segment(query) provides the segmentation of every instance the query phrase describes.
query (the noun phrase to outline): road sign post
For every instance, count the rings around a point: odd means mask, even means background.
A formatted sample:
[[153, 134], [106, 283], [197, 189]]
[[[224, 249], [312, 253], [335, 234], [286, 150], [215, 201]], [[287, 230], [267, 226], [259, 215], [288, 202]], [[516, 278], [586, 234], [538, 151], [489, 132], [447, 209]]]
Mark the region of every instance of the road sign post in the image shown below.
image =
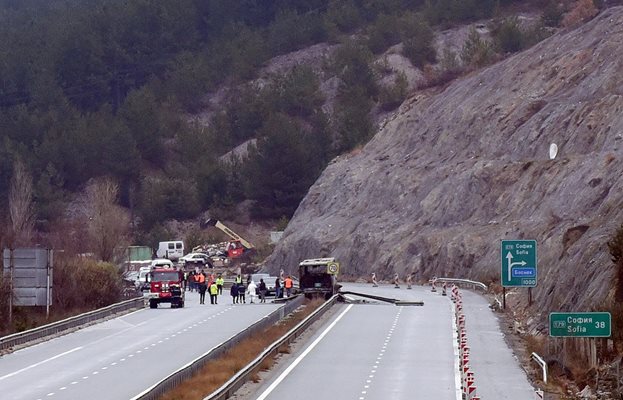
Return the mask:
[[535, 287], [537, 283], [537, 244], [535, 240], [501, 240], [501, 283], [503, 287]]
[[555, 312], [549, 314], [549, 322], [550, 336], [555, 337], [611, 337], [611, 314], [608, 312], [587, 312], [569, 313]]

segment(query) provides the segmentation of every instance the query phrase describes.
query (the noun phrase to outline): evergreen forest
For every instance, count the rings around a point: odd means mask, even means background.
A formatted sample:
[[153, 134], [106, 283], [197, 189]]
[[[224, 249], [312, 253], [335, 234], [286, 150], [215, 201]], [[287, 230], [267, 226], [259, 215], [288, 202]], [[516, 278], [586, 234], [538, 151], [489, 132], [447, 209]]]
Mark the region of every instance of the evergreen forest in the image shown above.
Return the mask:
[[[0, 219], [8, 221], [9, 190], [16, 163], [22, 165], [32, 181], [35, 229], [42, 233], [67, 216], [67, 205], [95, 178], [110, 178], [119, 186], [118, 203], [132, 212], [138, 234], [144, 235], [157, 229], [163, 220], [196, 218], [206, 208], [225, 214], [243, 200], [253, 200], [253, 217], [260, 219], [290, 218], [304, 195], [332, 158], [364, 144], [375, 133], [370, 111], [379, 104], [385, 111], [397, 107], [406, 95], [403, 81], [389, 91], [377, 85], [371, 59], [393, 45], [402, 42], [405, 54], [418, 68], [440, 60], [432, 46], [433, 29], [490, 17], [502, 6], [512, 5], [512, 0], [115, 0], [0, 0], [0, 211]], [[336, 105], [330, 114], [324, 111], [318, 72], [302, 64], [261, 87], [249, 84], [269, 59], [319, 43], [342, 44], [323, 68], [340, 80]], [[226, 86], [232, 90], [208, 125], [196, 123], [192, 116], [203, 111], [206, 95]], [[254, 139], [247, 156], [224, 161], [222, 156], [238, 145]]]

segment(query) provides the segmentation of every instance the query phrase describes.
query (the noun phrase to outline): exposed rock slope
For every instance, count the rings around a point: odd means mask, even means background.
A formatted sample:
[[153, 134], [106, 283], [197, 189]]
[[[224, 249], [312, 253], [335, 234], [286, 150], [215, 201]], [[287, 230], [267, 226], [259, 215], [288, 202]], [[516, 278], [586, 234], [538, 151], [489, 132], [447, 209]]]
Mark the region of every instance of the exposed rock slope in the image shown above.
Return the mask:
[[[310, 190], [289, 225], [282, 240], [266, 264], [273, 270], [294, 271], [300, 258], [334, 255], [342, 261], [344, 273], [359, 276], [375, 271], [381, 276], [414, 271], [422, 280], [434, 275], [470, 278], [499, 283], [500, 239], [537, 239], [539, 246], [539, 282], [533, 293], [542, 310], [585, 308], [603, 299], [611, 289], [614, 272], [605, 242], [623, 221], [622, 159], [623, 151], [623, 7], [608, 9], [589, 23], [573, 31], [560, 33], [526, 51], [453, 83], [439, 93], [419, 93], [405, 103], [397, 113], [360, 152], [334, 160]], [[557, 143], [560, 152], [554, 161], [548, 158], [549, 143]]]

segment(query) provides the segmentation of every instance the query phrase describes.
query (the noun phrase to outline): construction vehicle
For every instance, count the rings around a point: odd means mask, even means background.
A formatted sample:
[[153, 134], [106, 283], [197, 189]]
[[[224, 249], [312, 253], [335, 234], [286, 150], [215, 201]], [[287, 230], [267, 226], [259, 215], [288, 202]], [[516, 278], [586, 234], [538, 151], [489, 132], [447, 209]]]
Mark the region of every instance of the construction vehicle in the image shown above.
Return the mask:
[[231, 239], [228, 243], [226, 247], [226, 253], [228, 258], [233, 259], [238, 258], [254, 250], [254, 246], [249, 242], [244, 239], [229, 228], [219, 221], [215, 219], [208, 219], [201, 225], [206, 226], [212, 226], [217, 228], [226, 234]]
[[328, 299], [339, 291], [341, 286], [337, 282], [337, 276], [341, 267], [335, 258], [319, 258], [317, 259], [306, 259], [299, 263], [299, 289], [307, 298], [320, 297]]
[[149, 292], [143, 296], [148, 299], [150, 308], [157, 308], [159, 303], [170, 303], [172, 308], [180, 308], [184, 307], [185, 295], [182, 284], [182, 280], [179, 272], [174, 268], [167, 266], [158, 266], [152, 268], [148, 275], [149, 287]]

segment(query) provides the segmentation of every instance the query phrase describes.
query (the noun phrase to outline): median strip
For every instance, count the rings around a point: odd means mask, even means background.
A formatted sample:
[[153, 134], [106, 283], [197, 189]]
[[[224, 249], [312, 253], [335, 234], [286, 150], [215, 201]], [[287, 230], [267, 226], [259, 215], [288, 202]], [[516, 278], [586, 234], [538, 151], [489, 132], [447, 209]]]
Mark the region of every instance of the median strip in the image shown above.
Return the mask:
[[[323, 304], [325, 302], [316, 300], [304, 303], [304, 307], [300, 307], [278, 323], [271, 326], [251, 336], [240, 341], [234, 346], [219, 356], [212, 359], [191, 378], [186, 380], [159, 398], [163, 400], [179, 400], [203, 398], [212, 394], [224, 385], [256, 359], [272, 344], [280, 339]], [[270, 369], [274, 362], [274, 358], [268, 358], [261, 362], [248, 378], [256, 383], [259, 379], [257, 372]], [[278, 353], [288, 353], [290, 347], [286, 344], [279, 347]]]

